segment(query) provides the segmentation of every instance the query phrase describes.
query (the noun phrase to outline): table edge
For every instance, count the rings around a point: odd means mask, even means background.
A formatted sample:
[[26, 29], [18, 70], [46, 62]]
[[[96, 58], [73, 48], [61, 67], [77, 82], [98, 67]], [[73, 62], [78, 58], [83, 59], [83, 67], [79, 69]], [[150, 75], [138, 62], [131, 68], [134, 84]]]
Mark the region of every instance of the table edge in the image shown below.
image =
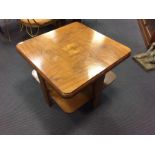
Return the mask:
[[105, 74], [117, 65], [121, 63], [121, 62], [129, 57], [131, 53], [131, 49], [128, 53], [129, 54], [127, 54], [117, 61], [112, 65], [98, 74], [92, 78], [90, 79], [86, 82], [74, 90], [69, 92], [65, 92], [61, 91], [58, 87], [54, 85], [48, 77], [42, 73], [42, 71], [31, 61], [23, 54], [18, 46], [20, 45], [19, 42], [16, 46], [16, 48], [19, 54], [30, 64], [31, 64], [34, 69], [51, 85], [62, 97], [67, 98], [73, 97], [75, 95], [84, 88], [95, 81], [95, 80], [101, 76], [103, 76]]

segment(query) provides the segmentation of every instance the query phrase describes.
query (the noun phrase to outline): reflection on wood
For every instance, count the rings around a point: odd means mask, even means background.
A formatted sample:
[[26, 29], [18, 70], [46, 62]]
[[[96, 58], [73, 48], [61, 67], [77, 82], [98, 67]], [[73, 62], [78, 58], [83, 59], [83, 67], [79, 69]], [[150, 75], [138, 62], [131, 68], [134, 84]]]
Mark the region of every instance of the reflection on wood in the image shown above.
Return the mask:
[[64, 97], [69, 97], [73, 96], [78, 92], [93, 82], [116, 66], [130, 55], [130, 49], [122, 44], [109, 38], [109, 37], [103, 35], [80, 23], [76, 22], [60, 28], [41, 35], [18, 44], [17, 47], [19, 53], [23, 55], [26, 59], [39, 73], [48, 83], [54, 87], [59, 94]]

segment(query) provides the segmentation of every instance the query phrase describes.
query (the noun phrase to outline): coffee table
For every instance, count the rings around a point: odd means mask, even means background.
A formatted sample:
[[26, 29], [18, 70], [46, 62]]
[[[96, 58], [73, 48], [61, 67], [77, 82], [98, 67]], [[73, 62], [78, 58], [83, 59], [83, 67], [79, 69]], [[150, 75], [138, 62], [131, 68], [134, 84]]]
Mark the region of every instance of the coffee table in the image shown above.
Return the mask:
[[41, 35], [17, 44], [17, 51], [34, 67], [33, 75], [37, 80], [40, 84], [47, 102], [51, 106], [52, 104], [51, 99], [55, 101], [60, 107], [64, 111], [68, 113], [73, 112], [89, 101], [93, 102], [93, 105], [97, 105], [103, 88], [110, 84], [116, 77], [114, 73], [111, 70], [130, 55], [131, 49], [122, 44], [109, 38], [82, 24], [77, 22], [75, 22], [65, 26]]

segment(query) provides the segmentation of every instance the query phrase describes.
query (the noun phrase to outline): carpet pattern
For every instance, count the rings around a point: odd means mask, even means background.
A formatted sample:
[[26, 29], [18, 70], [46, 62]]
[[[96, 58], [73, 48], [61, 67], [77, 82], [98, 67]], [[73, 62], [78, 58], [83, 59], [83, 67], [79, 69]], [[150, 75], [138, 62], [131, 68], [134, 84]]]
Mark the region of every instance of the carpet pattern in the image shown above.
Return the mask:
[[[119, 135], [126, 134], [124, 135], [137, 134], [155, 134], [155, 71], [146, 72], [138, 65], [133, 61], [131, 57], [122, 63], [113, 70], [117, 75], [116, 81], [102, 92], [102, 103], [94, 109], [92, 108], [90, 103], [87, 104], [82, 108], [76, 112], [71, 114], [65, 114], [55, 103], [50, 109], [44, 100], [42, 93], [38, 84], [31, 75], [32, 68], [17, 52], [15, 46], [18, 42], [29, 38], [25, 32], [19, 32], [19, 27], [14, 19], [9, 25], [12, 42], [9, 42], [0, 35], [0, 134], [4, 135], [5, 134], [57, 134], [84, 134]], [[132, 56], [140, 52], [146, 51], [142, 37], [136, 20], [82, 20], [83, 23], [96, 30], [128, 46], [132, 49]], [[46, 32], [53, 28], [49, 27], [41, 31]]]

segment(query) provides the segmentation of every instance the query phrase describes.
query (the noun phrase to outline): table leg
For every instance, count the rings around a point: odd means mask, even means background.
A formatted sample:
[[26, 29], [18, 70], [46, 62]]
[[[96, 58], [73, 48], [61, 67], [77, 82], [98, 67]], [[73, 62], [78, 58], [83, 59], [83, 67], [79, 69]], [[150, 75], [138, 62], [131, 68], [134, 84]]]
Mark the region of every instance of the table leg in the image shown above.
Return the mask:
[[37, 72], [40, 84], [40, 85], [42, 89], [43, 94], [48, 105], [51, 106], [52, 104], [49, 92], [45, 83], [45, 81], [39, 73]]
[[115, 72], [114, 74], [112, 71], [110, 71], [106, 73], [105, 76], [100, 77], [97, 81], [94, 82], [92, 86], [93, 86], [93, 100], [92, 102], [95, 107], [101, 100], [101, 94], [102, 90], [111, 84], [116, 78]]
[[[116, 75], [111, 71], [110, 71], [93, 83], [92, 84], [88, 89], [83, 90], [76, 95], [70, 98], [64, 98], [55, 92], [57, 91], [52, 90], [52, 86], [51, 89], [47, 84], [47, 83], [39, 73], [38, 74], [36, 70], [32, 70], [32, 75], [39, 84], [41, 84], [41, 87], [45, 98], [49, 106], [51, 106], [53, 99], [65, 112], [69, 113], [73, 112], [83, 105], [85, 103], [91, 100], [93, 105], [96, 106], [100, 103], [102, 94], [102, 90], [108, 86], [116, 79]], [[93, 99], [92, 97], [93, 95]]]
[[102, 77], [101, 77], [96, 81], [93, 83], [93, 101], [92, 102], [93, 106], [97, 106], [97, 105], [101, 100], [101, 93], [104, 87], [103, 80], [104, 82], [105, 76], [104, 76]]

